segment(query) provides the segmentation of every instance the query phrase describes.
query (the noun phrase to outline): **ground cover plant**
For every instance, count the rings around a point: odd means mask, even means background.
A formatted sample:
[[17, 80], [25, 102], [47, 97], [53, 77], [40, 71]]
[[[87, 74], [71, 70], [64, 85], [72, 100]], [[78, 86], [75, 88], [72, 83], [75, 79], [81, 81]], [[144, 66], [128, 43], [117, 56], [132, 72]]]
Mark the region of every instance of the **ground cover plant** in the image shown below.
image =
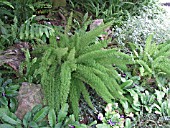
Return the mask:
[[[63, 0], [55, 0], [49, 1], [43, 0], [39, 1], [27, 0], [20, 0], [14, 1], [0, 0], [1, 17], [0, 22], [0, 128], [70, 128], [117, 128], [170, 127], [170, 66], [170, 59], [169, 22], [162, 7], [154, 0], [96, 0], [87, 1]], [[96, 21], [105, 21], [100, 23]]]

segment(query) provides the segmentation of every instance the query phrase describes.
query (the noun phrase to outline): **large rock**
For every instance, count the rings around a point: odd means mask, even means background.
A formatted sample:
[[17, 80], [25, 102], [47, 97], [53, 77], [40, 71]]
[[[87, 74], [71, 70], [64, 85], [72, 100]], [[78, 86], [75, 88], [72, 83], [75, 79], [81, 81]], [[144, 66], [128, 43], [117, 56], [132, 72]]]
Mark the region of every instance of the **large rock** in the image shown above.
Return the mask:
[[39, 85], [29, 83], [25, 82], [23, 82], [21, 88], [20, 86], [19, 94], [17, 98], [19, 103], [18, 104], [18, 108], [15, 114], [16, 114], [18, 118], [23, 119], [23, 116], [29, 111], [36, 105], [38, 104], [42, 104], [43, 102], [43, 97], [41, 89], [41, 86]]

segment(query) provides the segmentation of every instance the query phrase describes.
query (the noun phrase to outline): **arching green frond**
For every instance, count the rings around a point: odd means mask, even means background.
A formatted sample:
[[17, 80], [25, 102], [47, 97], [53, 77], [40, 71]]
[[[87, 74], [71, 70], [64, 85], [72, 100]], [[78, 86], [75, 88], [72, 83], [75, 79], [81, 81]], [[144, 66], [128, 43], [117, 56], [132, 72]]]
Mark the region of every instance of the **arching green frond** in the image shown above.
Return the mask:
[[143, 60], [146, 61], [147, 61], [147, 54], [149, 54], [150, 49], [152, 44], [151, 44], [153, 37], [153, 35], [149, 35], [149, 36], [146, 40], [145, 48], [144, 51]]
[[68, 62], [69, 61], [73, 61], [75, 58], [75, 48], [71, 49], [67, 57]]
[[86, 46], [80, 53], [79, 51], [79, 55], [80, 55], [90, 52], [97, 50], [101, 50], [103, 48], [107, 46], [107, 40], [104, 40], [104, 41], [93, 44], [89, 46]]
[[84, 35], [80, 37], [80, 38], [79, 44], [80, 42], [79, 46], [80, 51], [81, 50], [85, 49], [83, 48], [87, 46], [91, 43], [93, 43], [91, 42], [95, 40], [94, 39], [102, 33], [104, 32], [104, 28], [105, 29], [112, 25], [112, 22], [110, 22], [104, 25], [100, 25], [102, 26], [95, 28], [97, 29], [92, 30], [89, 32], [88, 32]]
[[73, 15], [73, 12], [71, 12], [69, 17], [68, 20], [64, 33], [66, 36], [68, 34], [71, 28]]
[[145, 68], [148, 72], [152, 74], [152, 69], [150, 69], [150, 68], [145, 61], [141, 60], [136, 60], [136, 64], [139, 64]]
[[77, 85], [80, 83], [75, 79], [74, 78], [71, 80], [70, 93], [69, 92], [70, 96], [69, 98], [70, 100], [73, 113], [75, 115], [76, 119], [78, 119], [79, 111], [79, 105], [80, 95], [81, 91], [79, 89], [80, 85]]
[[114, 56], [114, 54], [116, 51], [111, 49], [109, 50], [98, 50], [86, 53], [86, 54], [81, 55], [77, 58], [77, 62], [80, 63], [84, 61], [85, 60], [86, 60], [92, 59], [90, 60], [102, 59], [106, 58], [110, 59], [108, 58]]
[[36, 16], [34, 16], [32, 17], [26, 21], [25, 22], [25, 23], [21, 25], [19, 36], [20, 36], [20, 39], [34, 39], [39, 38], [41, 39], [44, 34], [48, 39], [50, 36], [53, 36], [55, 31], [54, 30], [54, 29], [48, 26], [40, 24], [35, 23], [31, 23], [33, 18]]
[[76, 72], [76, 76], [75, 77], [85, 82], [91, 86], [106, 102], [111, 102], [111, 99], [113, 99], [113, 97], [109, 92], [106, 86], [100, 78], [93, 73], [93, 71], [89, 70], [91, 69], [87, 67], [82, 65], [78, 65], [77, 68]]
[[60, 92], [60, 97], [61, 105], [62, 105], [67, 102], [68, 95], [70, 90], [71, 76], [71, 70], [68, 64], [70, 64], [66, 61], [65, 63], [61, 65], [61, 70], [60, 77], [61, 81]]
[[153, 61], [153, 66], [155, 69], [163, 71], [165, 73], [170, 76], [170, 69], [169, 71], [170, 63], [170, 59], [164, 56], [161, 56], [159, 57]]
[[50, 36], [49, 40], [50, 44], [50, 46], [55, 47], [53, 48], [58, 48], [58, 44], [56, 40], [56, 36]]
[[70, 43], [69, 36], [65, 34], [60, 34], [60, 41], [58, 42], [58, 46], [61, 48], [69, 47], [70, 45]]
[[80, 91], [82, 94], [84, 99], [91, 108], [94, 109], [94, 107], [92, 103], [88, 92], [86, 88], [84, 83], [78, 79], [77, 78], [77, 82], [79, 85], [78, 86], [80, 90]]
[[[164, 56], [165, 54], [167, 54], [167, 56], [170, 56], [170, 44], [167, 44], [166, 46], [163, 47], [161, 47], [161, 49], [157, 52], [157, 54], [155, 55], [155, 58], [159, 56]], [[167, 54], [167, 53], [169, 53]], [[169, 54], [169, 55], [168, 55]]]

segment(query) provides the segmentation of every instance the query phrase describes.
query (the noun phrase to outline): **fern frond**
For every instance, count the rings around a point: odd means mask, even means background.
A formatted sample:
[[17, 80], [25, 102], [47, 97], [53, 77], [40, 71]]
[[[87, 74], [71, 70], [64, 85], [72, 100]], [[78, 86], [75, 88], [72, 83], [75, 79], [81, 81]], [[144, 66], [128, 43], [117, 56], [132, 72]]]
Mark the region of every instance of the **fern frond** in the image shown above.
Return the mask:
[[91, 45], [89, 46], [87, 46], [84, 48], [85, 49], [80, 52], [79, 51], [79, 55], [80, 55], [90, 52], [97, 50], [101, 50], [102, 48], [106, 47], [108, 42], [105, 40]]
[[146, 61], [147, 61], [147, 53], [148, 55], [151, 47], [151, 43], [153, 38], [153, 35], [149, 35], [149, 36], [146, 40], [145, 48], [144, 51], [143, 60]]
[[61, 71], [60, 75], [61, 81], [60, 92], [60, 96], [61, 106], [65, 104], [67, 101], [68, 95], [70, 90], [71, 76], [71, 70], [68, 64], [68, 61], [67, 61], [61, 65]]
[[86, 88], [84, 83], [78, 79], [77, 80], [77, 84], [79, 88], [81, 93], [82, 93], [84, 99], [91, 108], [94, 109], [94, 107], [91, 101], [90, 96]]
[[70, 98], [71, 105], [73, 112], [74, 116], [75, 114], [76, 119], [78, 119], [79, 113], [79, 106], [80, 94], [81, 92], [79, 88], [81, 86], [77, 84], [79, 84], [79, 80], [78, 82], [77, 80], [73, 78], [71, 81], [70, 94], [69, 92], [70, 95], [69, 100]]
[[68, 62], [69, 61], [71, 61], [75, 60], [75, 48], [71, 49], [67, 57]]
[[169, 72], [170, 63], [170, 59], [164, 56], [161, 56], [157, 58], [153, 61], [153, 66], [154, 68], [162, 71], [166, 73], [168, 73], [166, 74], [170, 76], [170, 70]]
[[91, 69], [87, 67], [82, 65], [78, 65], [77, 68], [75, 77], [85, 82], [91, 86], [106, 102], [111, 102], [111, 99], [113, 99], [113, 96], [111, 95], [106, 87], [106, 86], [100, 78], [93, 73], [93, 71], [89, 70]]
[[71, 12], [69, 17], [68, 20], [67, 24], [65, 28], [65, 32], [64, 32], [66, 36], [68, 34], [71, 28], [73, 15], [73, 12]]
[[142, 60], [136, 60], [136, 64], [138, 64], [144, 67], [148, 72], [152, 74], [152, 69], [148, 66], [146, 62]]
[[164, 55], [169, 56], [170, 56], [170, 44], [166, 44], [166, 46], [160, 48], [156, 55], [155, 56], [156, 59], [158, 56], [166, 56]]
[[25, 22], [25, 23], [21, 25], [20, 31], [19, 35], [21, 40], [26, 39], [31, 39], [29, 40], [37, 38], [42, 38], [43, 34], [44, 35], [48, 38], [53, 35], [54, 35], [54, 31], [55, 33], [54, 29], [48, 26], [40, 24], [35, 23], [31, 23], [35, 16], [32, 17], [26, 21]]
[[114, 55], [116, 51], [111, 49], [109, 50], [98, 50], [94, 51], [81, 55], [77, 58], [77, 62], [80, 63], [84, 61], [85, 60], [92, 60], [101, 59], [108, 58], [114, 56]]
[[105, 29], [110, 26], [111, 26], [113, 22], [110, 22], [104, 25], [100, 25], [102, 26], [95, 28], [97, 29], [91, 30], [91, 31], [86, 33], [85, 35], [81, 36], [80, 35], [80, 39], [78, 43], [80, 44], [78, 44], [79, 48], [80, 51], [84, 49], [84, 47], [85, 47], [92, 43], [92, 40], [93, 42], [95, 38], [99, 35], [104, 32], [104, 28]]

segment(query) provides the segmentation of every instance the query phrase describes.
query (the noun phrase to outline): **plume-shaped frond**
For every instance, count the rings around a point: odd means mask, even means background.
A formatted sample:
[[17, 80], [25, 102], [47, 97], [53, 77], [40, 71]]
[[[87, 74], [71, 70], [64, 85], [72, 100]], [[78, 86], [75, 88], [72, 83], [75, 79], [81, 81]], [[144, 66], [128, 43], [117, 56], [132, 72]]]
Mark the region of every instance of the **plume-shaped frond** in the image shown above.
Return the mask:
[[60, 92], [60, 97], [61, 105], [62, 105], [67, 102], [68, 95], [70, 90], [71, 75], [71, 69], [70, 69], [68, 61], [64, 62], [61, 66], [61, 70], [60, 77], [61, 81]]
[[68, 62], [69, 61], [73, 61], [75, 58], [75, 48], [71, 49], [67, 57]]
[[153, 35], [149, 35], [149, 36], [146, 40], [145, 48], [144, 51], [143, 60], [146, 61], [147, 61], [147, 57], [151, 48], [152, 43], [151, 45], [151, 43], [153, 38]]
[[78, 65], [77, 68], [76, 73], [73, 75], [77, 78], [85, 82], [91, 86], [106, 102], [111, 102], [111, 99], [113, 99], [113, 97], [109, 92], [106, 86], [100, 78], [93, 73], [90, 68], [82, 65]]
[[66, 36], [68, 34], [71, 28], [73, 15], [73, 12], [71, 12], [69, 17], [68, 20], [67, 24], [65, 28], [65, 32], [64, 32]]
[[77, 80], [73, 78], [72, 80], [71, 78], [71, 84], [70, 91], [69, 95], [70, 93], [70, 99], [69, 97], [71, 104], [72, 109], [73, 111], [74, 116], [75, 114], [76, 119], [78, 119], [79, 111], [79, 104], [80, 96], [81, 90], [80, 92], [79, 86], [80, 86], [78, 81]]
[[94, 109], [94, 107], [91, 101], [90, 96], [86, 88], [84, 83], [78, 79], [77, 80], [78, 86], [80, 90], [80, 91], [82, 94], [84, 99], [91, 108]]
[[161, 56], [157, 58], [153, 61], [153, 66], [154, 68], [164, 72], [165, 73], [170, 76], [170, 69], [169, 71], [170, 63], [170, 59], [164, 56]]
[[107, 40], [103, 40], [103, 41], [98, 42], [89, 46], [86, 46], [80, 53], [79, 51], [79, 55], [80, 55], [90, 52], [97, 50], [101, 50], [103, 48], [107, 46]]
[[77, 62], [80, 63], [84, 61], [85, 60], [92, 60], [101, 59], [108, 58], [114, 56], [114, 55], [116, 51], [111, 49], [109, 50], [98, 50], [94, 51], [81, 55], [77, 58]]
[[93, 30], [91, 30], [91, 31], [86, 33], [85, 35], [81, 36], [80, 35], [80, 39], [78, 43], [79, 43], [79, 49], [81, 50], [85, 49], [83, 48], [85, 47], [92, 43], [92, 41], [94, 41], [96, 37], [100, 35], [100, 34], [104, 32], [104, 28], [105, 29], [113, 24], [111, 23], [113, 22], [110, 22], [104, 25], [102, 25]]
[[158, 56], [166, 56], [164, 55], [169, 56], [170, 56], [170, 43], [168, 44], [166, 44], [166, 46], [160, 48], [156, 55], [155, 56], [156, 59]]
[[[110, 91], [111, 92], [113, 93], [114, 91], [114, 93], [120, 91], [118, 92], [122, 92], [121, 88], [120, 88], [115, 79], [119, 76], [118, 75], [114, 68], [112, 67], [107, 68], [99, 63], [98, 63], [94, 61], [87, 61], [86, 63], [82, 63], [86, 66], [88, 66], [91, 71], [92, 71], [104, 82], [106, 86]], [[114, 69], [114, 72], [111, 72], [111, 69]], [[119, 96], [120, 98], [120, 95]]]

